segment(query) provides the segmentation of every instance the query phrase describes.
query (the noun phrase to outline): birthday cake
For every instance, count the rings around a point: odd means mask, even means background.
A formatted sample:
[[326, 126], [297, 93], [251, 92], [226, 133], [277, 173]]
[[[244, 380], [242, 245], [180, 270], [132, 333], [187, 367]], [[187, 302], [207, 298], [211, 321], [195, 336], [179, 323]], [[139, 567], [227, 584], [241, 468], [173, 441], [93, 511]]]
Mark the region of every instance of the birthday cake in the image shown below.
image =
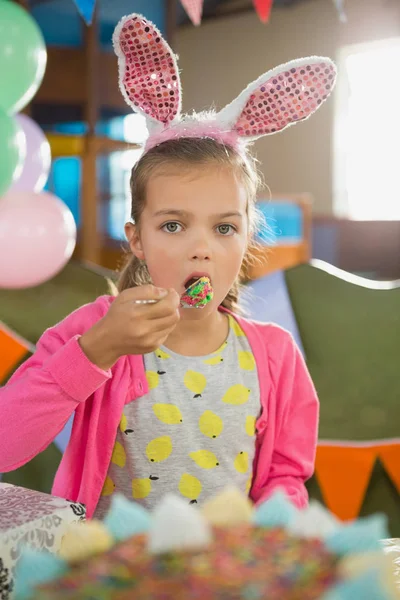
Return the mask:
[[73, 526], [65, 536], [59, 557], [24, 551], [17, 576], [17, 600], [32, 598], [36, 600], [190, 600], [391, 600], [397, 597], [390, 564], [380, 548], [379, 538], [386, 535], [385, 518], [380, 515], [346, 525], [340, 524], [321, 507], [314, 504], [306, 511], [296, 511], [280, 492], [256, 509], [237, 492], [228, 491], [200, 509], [172, 496], [166, 496], [151, 514], [117, 494], [105, 522], [91, 521]]

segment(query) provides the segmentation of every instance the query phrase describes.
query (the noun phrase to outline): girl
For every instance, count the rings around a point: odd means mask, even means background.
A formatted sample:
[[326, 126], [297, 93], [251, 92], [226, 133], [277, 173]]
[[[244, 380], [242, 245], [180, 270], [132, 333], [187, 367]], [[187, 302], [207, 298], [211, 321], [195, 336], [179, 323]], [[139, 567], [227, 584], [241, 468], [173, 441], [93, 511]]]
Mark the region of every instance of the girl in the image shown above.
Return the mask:
[[[131, 172], [132, 220], [124, 229], [133, 255], [121, 275], [116, 296], [103, 296], [79, 309], [43, 334], [34, 355], [24, 363], [0, 392], [0, 472], [16, 469], [47, 447], [75, 413], [71, 437], [54, 481], [53, 494], [86, 503], [88, 516], [103, 517], [116, 490], [150, 508], [167, 492], [174, 492], [192, 503], [202, 503], [227, 485], [235, 485], [258, 504], [280, 487], [297, 507], [307, 504], [305, 482], [313, 472], [318, 426], [318, 400], [302, 358], [290, 334], [276, 326], [250, 321], [238, 316], [238, 281], [249, 252], [256, 223], [255, 204], [258, 180], [254, 164], [246, 149], [246, 141], [277, 131], [312, 114], [328, 95], [336, 78], [333, 64], [326, 58], [300, 59], [262, 75], [222, 112], [180, 117], [181, 95], [177, 65], [172, 52], [155, 27], [138, 14], [122, 19], [113, 36], [119, 62], [121, 90], [129, 105], [146, 116], [150, 133], [143, 155]], [[188, 284], [204, 274], [211, 280], [214, 297], [202, 310], [180, 307], [180, 298]]]

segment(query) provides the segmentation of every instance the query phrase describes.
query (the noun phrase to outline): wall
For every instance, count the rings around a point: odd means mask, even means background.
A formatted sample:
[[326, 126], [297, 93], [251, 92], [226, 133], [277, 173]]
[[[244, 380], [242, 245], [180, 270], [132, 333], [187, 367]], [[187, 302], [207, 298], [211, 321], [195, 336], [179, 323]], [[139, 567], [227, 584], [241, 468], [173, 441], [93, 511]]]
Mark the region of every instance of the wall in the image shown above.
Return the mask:
[[[184, 110], [208, 108], [212, 103], [221, 108], [235, 97], [247, 84], [272, 67], [296, 57], [310, 55], [326, 55], [335, 59], [338, 50], [342, 45], [400, 35], [400, 0], [349, 0], [345, 3], [348, 19], [348, 24], [340, 24], [333, 0], [306, 0], [290, 8], [273, 9], [271, 22], [267, 26], [260, 23], [254, 11], [210, 22], [204, 22], [201, 27], [185, 26], [177, 31], [174, 48], [179, 55], [182, 72]], [[268, 184], [275, 193], [310, 192], [315, 199], [314, 214], [332, 215], [332, 127], [334, 102], [331, 98], [309, 121], [297, 125], [278, 135], [259, 140], [255, 145], [255, 151], [262, 164], [262, 169]]]

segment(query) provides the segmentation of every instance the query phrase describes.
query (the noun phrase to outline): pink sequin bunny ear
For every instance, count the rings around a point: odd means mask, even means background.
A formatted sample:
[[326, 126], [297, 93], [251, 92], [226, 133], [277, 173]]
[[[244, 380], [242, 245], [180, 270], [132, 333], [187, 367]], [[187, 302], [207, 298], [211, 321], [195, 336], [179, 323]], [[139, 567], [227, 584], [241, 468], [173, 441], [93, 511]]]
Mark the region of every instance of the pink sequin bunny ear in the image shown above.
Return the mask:
[[309, 57], [291, 61], [266, 73], [253, 82], [232, 102], [219, 112], [217, 119], [220, 124], [237, 133], [239, 137], [250, 141], [266, 135], [274, 134], [297, 122], [309, 118], [327, 98], [334, 87], [336, 76], [336, 69], [334, 64], [330, 59], [322, 57]]
[[124, 98], [134, 111], [145, 116], [150, 130], [170, 125], [179, 119], [181, 111], [181, 87], [179, 74], [175, 57], [171, 49], [158, 30], [153, 24], [141, 15], [137, 14], [132, 14], [122, 18], [115, 30], [113, 36], [113, 43], [115, 52], [118, 58], [119, 76], [119, 85]]

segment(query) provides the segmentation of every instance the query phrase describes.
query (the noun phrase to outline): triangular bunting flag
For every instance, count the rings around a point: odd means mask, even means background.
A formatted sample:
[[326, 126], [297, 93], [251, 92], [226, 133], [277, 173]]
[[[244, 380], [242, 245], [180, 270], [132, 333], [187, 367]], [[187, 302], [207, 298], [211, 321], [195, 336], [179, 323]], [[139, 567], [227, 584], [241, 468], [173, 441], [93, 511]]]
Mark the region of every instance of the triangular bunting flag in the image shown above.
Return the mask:
[[26, 355], [34, 350], [28, 342], [19, 337], [1, 323], [0, 324], [0, 384], [21, 360]]
[[267, 23], [269, 20], [270, 15], [273, 3], [273, 0], [253, 0], [253, 3], [257, 13], [260, 19], [263, 23]]
[[400, 495], [400, 443], [394, 443], [378, 447], [379, 451], [378, 455], [388, 475], [392, 481], [398, 492]]
[[90, 25], [92, 21], [96, 2], [96, 0], [74, 0], [75, 3], [79, 12], [83, 18], [87, 25]]
[[202, 16], [203, 6], [203, 0], [181, 0], [181, 3], [190, 19], [195, 26], [200, 25]]
[[351, 447], [318, 445], [315, 468], [316, 476], [327, 508], [338, 517], [343, 520], [351, 520], [358, 517], [367, 489], [375, 461], [378, 455], [377, 447]]

